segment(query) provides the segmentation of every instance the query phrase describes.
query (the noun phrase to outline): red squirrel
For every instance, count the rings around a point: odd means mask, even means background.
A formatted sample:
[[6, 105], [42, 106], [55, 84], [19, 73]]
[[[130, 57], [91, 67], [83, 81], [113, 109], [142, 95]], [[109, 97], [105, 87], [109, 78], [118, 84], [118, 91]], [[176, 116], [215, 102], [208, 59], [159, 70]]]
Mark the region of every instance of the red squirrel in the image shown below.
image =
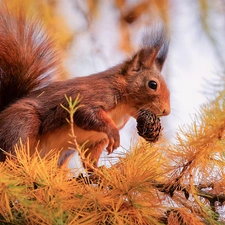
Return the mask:
[[15, 155], [14, 147], [29, 140], [31, 155], [37, 148], [43, 156], [51, 150], [66, 152], [70, 147], [70, 126], [67, 121], [68, 113], [61, 105], [68, 106], [64, 95], [71, 96], [73, 100], [80, 94], [80, 106], [74, 114], [74, 127], [77, 143], [81, 145], [86, 142], [87, 154], [96, 167], [100, 156], [105, 147], [110, 154], [121, 145], [119, 131], [126, 123], [130, 117], [137, 118], [137, 112], [143, 108], [148, 109], [158, 116], [167, 116], [170, 112], [170, 93], [161, 72], [165, 60], [167, 55], [169, 42], [164, 29], [157, 29], [144, 36], [142, 46], [131, 58], [116, 66], [102, 72], [83, 77], [78, 77], [62, 81], [55, 81], [51, 80], [61, 72], [59, 56], [54, 46], [54, 41], [37, 20], [28, 17], [25, 12], [10, 13], [6, 10], [0, 10], [0, 148], [4, 151], [0, 151], [0, 162], [6, 159], [5, 151]]

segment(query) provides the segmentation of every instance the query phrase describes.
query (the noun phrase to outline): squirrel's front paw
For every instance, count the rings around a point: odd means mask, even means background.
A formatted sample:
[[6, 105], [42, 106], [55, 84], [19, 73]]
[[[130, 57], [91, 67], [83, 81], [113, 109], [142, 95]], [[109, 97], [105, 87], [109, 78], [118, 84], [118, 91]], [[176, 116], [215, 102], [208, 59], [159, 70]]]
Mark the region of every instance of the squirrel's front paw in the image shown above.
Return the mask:
[[117, 129], [113, 129], [115, 130], [111, 130], [113, 131], [109, 133], [111, 134], [108, 134], [109, 143], [108, 144], [107, 148], [106, 148], [108, 152], [108, 154], [111, 154], [114, 150], [120, 146], [120, 140], [119, 131]]

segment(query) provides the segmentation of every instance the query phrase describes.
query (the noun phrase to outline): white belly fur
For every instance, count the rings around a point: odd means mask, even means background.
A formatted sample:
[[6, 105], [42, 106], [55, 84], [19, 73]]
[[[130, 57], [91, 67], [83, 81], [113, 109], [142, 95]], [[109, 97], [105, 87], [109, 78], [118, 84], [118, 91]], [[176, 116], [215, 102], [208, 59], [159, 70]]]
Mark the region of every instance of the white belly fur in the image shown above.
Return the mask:
[[[62, 151], [62, 152], [69, 149], [74, 148], [73, 144], [70, 144], [74, 142], [73, 138], [69, 135], [71, 134], [71, 129], [69, 124], [68, 124], [54, 131], [45, 135], [40, 138], [39, 148], [41, 151], [41, 155], [45, 155], [47, 152], [51, 150]], [[81, 128], [75, 125], [74, 126], [74, 131], [76, 138], [77, 143], [80, 145], [85, 144], [86, 149], [87, 147], [95, 143], [99, 142], [104, 139], [107, 139], [107, 135], [105, 133], [88, 130], [81, 129]], [[114, 121], [114, 123], [118, 129], [122, 129], [124, 125], [125, 125], [129, 118], [129, 116], [127, 113], [127, 108], [123, 106], [117, 106], [116, 108], [106, 114]]]
[[114, 121], [115, 125], [119, 130], [123, 128], [127, 122], [130, 117], [128, 113], [130, 111], [126, 105], [118, 105], [116, 108], [108, 112], [107, 113], [108, 117]]
[[[74, 147], [73, 144], [74, 141], [70, 134], [71, 134], [71, 130], [69, 125], [60, 128], [53, 132], [47, 134], [41, 137], [39, 147], [42, 151], [44, 155], [46, 153], [50, 150], [53, 149], [58, 150], [69, 149]], [[93, 131], [88, 131], [80, 128], [75, 125], [74, 127], [74, 131], [77, 143], [81, 145], [86, 142], [85, 146], [87, 147], [91, 144], [98, 142], [105, 138], [107, 138], [107, 136], [105, 133]]]

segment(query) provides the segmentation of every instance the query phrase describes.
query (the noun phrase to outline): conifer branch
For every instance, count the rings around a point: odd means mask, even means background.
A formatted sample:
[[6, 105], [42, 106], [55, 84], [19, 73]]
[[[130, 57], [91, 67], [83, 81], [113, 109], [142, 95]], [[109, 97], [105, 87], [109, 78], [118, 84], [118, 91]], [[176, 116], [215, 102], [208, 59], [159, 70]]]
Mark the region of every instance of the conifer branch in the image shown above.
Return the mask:
[[[69, 114], [69, 119], [67, 120], [70, 125], [70, 136], [72, 137], [73, 141], [69, 143], [72, 144], [74, 147], [73, 151], [74, 150], [78, 151], [79, 156], [83, 164], [85, 164], [88, 168], [89, 170], [85, 173], [90, 176], [83, 176], [83, 174], [80, 174], [77, 179], [77, 181], [81, 180], [85, 183], [87, 184], [96, 183], [96, 181], [99, 181], [99, 176], [103, 176], [103, 175], [100, 169], [93, 166], [92, 162], [90, 162], [89, 157], [85, 156], [86, 151], [84, 148], [84, 146], [79, 146], [79, 144], [77, 142], [74, 127], [74, 117], [76, 110], [80, 107], [82, 107], [82, 105], [77, 106], [80, 101], [80, 96], [78, 95], [74, 101], [72, 98], [65, 95], [65, 97], [68, 103], [68, 107], [65, 107], [65, 106], [61, 104], [61, 107], [65, 109]], [[91, 175], [90, 170], [96, 174], [92, 173]], [[86, 170], [88, 169], [86, 168], [85, 168]]]

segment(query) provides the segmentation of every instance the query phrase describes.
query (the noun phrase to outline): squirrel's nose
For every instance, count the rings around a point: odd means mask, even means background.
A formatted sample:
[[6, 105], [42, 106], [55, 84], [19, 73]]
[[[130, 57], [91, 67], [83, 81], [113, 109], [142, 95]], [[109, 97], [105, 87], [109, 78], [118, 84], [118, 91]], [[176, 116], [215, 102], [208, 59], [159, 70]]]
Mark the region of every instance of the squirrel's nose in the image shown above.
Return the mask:
[[170, 108], [166, 109], [164, 109], [162, 113], [163, 113], [163, 116], [166, 116], [170, 114]]

